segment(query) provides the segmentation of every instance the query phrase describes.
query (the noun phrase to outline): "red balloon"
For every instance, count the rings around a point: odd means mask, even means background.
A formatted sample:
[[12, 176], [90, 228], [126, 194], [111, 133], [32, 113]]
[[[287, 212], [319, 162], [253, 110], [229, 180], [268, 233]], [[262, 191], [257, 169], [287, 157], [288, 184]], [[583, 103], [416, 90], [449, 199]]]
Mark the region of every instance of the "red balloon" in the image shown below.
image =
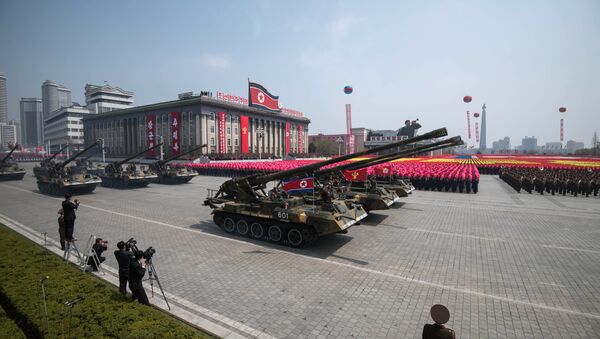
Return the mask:
[[560, 107], [559, 110], [559, 112], [563, 113], [567, 111], [568, 110], [564, 107]]
[[474, 113], [474, 117], [477, 118], [481, 115], [478, 113]]
[[471, 102], [472, 101], [472, 97], [470, 96], [465, 96], [463, 99], [464, 102], [467, 103]]

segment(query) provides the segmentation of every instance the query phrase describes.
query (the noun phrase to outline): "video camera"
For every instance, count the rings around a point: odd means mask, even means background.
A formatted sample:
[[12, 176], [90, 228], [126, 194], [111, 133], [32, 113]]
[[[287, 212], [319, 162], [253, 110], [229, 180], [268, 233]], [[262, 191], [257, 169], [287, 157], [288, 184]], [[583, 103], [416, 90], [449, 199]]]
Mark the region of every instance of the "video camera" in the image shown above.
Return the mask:
[[131, 249], [135, 252], [142, 252], [142, 258], [143, 258], [147, 261], [151, 260], [153, 255], [156, 253], [156, 250], [151, 246], [144, 251], [143, 252], [138, 249], [137, 245], [137, 241], [132, 237], [126, 242], [126, 246], [127, 250]]

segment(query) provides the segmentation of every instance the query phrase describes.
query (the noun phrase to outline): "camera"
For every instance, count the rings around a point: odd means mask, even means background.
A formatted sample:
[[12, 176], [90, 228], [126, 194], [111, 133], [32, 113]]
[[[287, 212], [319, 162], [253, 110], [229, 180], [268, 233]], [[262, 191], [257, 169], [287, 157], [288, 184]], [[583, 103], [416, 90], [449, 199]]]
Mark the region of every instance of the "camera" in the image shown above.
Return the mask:
[[137, 242], [133, 237], [128, 240], [127, 240], [125, 244], [126, 248], [127, 252], [128, 251], [133, 248], [133, 249], [137, 249], [136, 245], [137, 243]]
[[153, 255], [157, 252], [156, 251], [151, 245], [149, 248], [144, 251], [142, 257], [146, 260], [151, 260]]

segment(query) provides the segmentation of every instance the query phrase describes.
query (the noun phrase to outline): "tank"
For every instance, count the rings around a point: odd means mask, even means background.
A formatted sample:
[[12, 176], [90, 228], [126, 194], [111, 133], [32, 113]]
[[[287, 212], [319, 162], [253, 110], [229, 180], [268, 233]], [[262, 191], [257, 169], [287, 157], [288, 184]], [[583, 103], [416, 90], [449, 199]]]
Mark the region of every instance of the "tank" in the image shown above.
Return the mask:
[[43, 166], [38, 169], [37, 180], [37, 185], [40, 192], [52, 195], [64, 195], [65, 193], [78, 194], [92, 193], [101, 181], [99, 177], [90, 174], [86, 172], [77, 172], [74, 166], [68, 168], [67, 165], [90, 149], [98, 145], [101, 141], [99, 140], [94, 143], [83, 150], [77, 153], [63, 162], [55, 163], [51, 160], [47, 162]]
[[[370, 150], [359, 152], [288, 170], [263, 175], [257, 174], [226, 180], [217, 191], [208, 189], [208, 196], [203, 205], [211, 207], [214, 223], [227, 233], [283, 244], [294, 248], [313, 242], [321, 237], [338, 233], [346, 233], [350, 227], [366, 217], [367, 213], [361, 205], [350, 199], [340, 199], [331, 195], [324, 189], [318, 197], [314, 195], [296, 196], [289, 196], [279, 193], [280, 189], [276, 187], [267, 194], [267, 185], [271, 182], [312, 176], [321, 167], [341, 162], [359, 156], [374, 153], [389, 148], [385, 145]], [[445, 128], [415, 138], [411, 141], [404, 140], [395, 143], [390, 147], [394, 147], [447, 134]]]
[[169, 162], [177, 159], [185, 155], [190, 154], [207, 146], [205, 143], [204, 145], [194, 148], [186, 152], [181, 153], [177, 155], [174, 155], [164, 160], [160, 160], [150, 164], [149, 169], [158, 175], [157, 179], [153, 182], [160, 184], [167, 184], [171, 185], [188, 183], [193, 178], [199, 174], [195, 171], [192, 171], [184, 167], [172, 167], [168, 165]]
[[24, 169], [20, 168], [17, 162], [12, 159], [12, 155], [14, 151], [19, 147], [16, 143], [11, 149], [9, 153], [0, 160], [0, 180], [22, 180], [27, 172]]
[[148, 184], [154, 181], [158, 178], [157, 174], [152, 171], [143, 171], [142, 169], [138, 169], [135, 164], [130, 164], [123, 170], [122, 165], [131, 160], [140, 156], [146, 152], [162, 145], [161, 143], [146, 149], [123, 160], [114, 162], [109, 164], [104, 168], [104, 172], [100, 176], [103, 188], [104, 187], [125, 189], [130, 188], [139, 188], [148, 186]]
[[43, 172], [42, 168], [49, 166], [53, 166], [52, 167], [56, 165], [56, 163], [54, 160], [58, 155], [68, 147], [68, 144], [63, 147], [56, 153], [47, 158], [42, 160], [40, 163], [40, 165], [33, 168], [33, 172], [36, 177], [40, 176]]

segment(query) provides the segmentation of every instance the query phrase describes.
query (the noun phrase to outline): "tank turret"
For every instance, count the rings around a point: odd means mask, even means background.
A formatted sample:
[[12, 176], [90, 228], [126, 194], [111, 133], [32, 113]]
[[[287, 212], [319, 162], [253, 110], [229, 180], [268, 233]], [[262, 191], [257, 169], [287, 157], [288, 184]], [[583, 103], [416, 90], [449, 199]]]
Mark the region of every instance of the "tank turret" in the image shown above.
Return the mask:
[[18, 166], [17, 162], [12, 159], [11, 157], [14, 151], [18, 148], [19, 144], [15, 144], [11, 149], [8, 154], [3, 157], [0, 161], [0, 180], [22, 180], [26, 173], [26, 171]]
[[172, 161], [178, 159], [184, 156], [195, 152], [207, 146], [206, 144], [193, 148], [185, 152], [180, 153], [163, 160], [160, 160], [150, 164], [150, 170], [154, 171], [158, 176], [156, 183], [163, 184], [181, 184], [189, 182], [193, 178], [198, 175], [197, 172], [188, 169], [184, 167], [171, 167], [166, 164]]
[[158, 178], [157, 174], [151, 171], [143, 171], [142, 169], [138, 169], [134, 163], [129, 165], [123, 170], [122, 165], [129, 161], [134, 159], [149, 151], [161, 146], [162, 142], [156, 145], [143, 150], [122, 160], [116, 161], [109, 164], [105, 167], [104, 172], [100, 176], [102, 180], [102, 187], [121, 188], [133, 188], [144, 187]]

